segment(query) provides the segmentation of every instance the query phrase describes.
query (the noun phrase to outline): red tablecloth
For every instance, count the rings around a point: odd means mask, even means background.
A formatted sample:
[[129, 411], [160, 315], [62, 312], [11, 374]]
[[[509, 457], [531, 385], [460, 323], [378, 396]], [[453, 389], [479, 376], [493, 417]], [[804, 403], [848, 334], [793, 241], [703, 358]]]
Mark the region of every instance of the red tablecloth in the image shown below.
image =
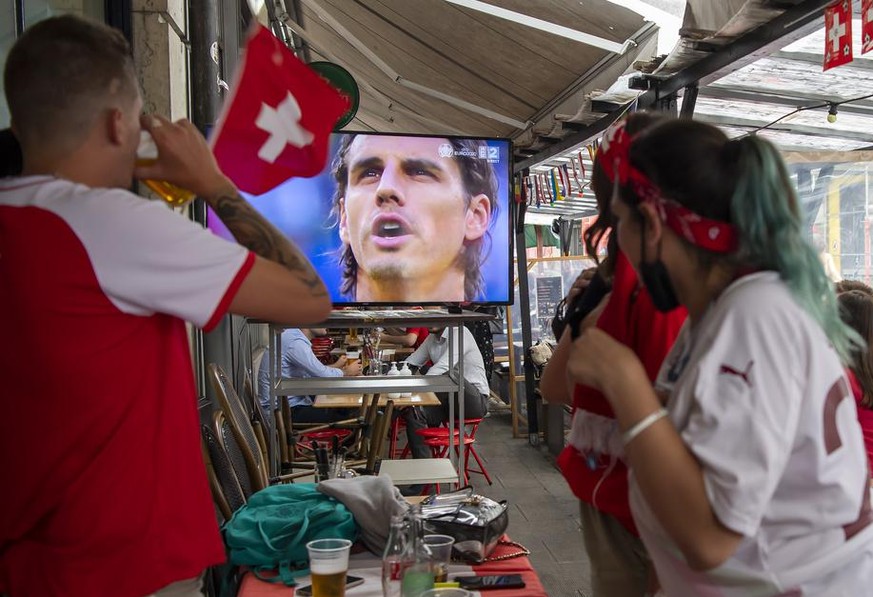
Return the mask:
[[[474, 566], [452, 565], [449, 571], [449, 577], [473, 574], [481, 576], [490, 575], [521, 574], [526, 585], [524, 589], [502, 589], [484, 592], [489, 597], [548, 597], [528, 557], [517, 557], [508, 560], [489, 562]], [[358, 597], [381, 596], [381, 564], [377, 556], [367, 553], [350, 557], [350, 574], [363, 577], [366, 581], [363, 585], [347, 590], [346, 595], [350, 597]], [[257, 579], [253, 574], [245, 574], [237, 597], [290, 597], [294, 595], [294, 589], [280, 584], [273, 584]], [[514, 552], [517, 548], [510, 546], [498, 545], [492, 554], [492, 557]], [[308, 578], [300, 578], [301, 585], [309, 584]]]

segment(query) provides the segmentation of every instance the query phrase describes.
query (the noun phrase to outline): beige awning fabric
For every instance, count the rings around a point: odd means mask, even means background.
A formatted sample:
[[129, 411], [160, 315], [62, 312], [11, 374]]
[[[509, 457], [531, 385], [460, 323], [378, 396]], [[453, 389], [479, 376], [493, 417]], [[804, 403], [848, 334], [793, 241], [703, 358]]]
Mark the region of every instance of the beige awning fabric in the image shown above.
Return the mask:
[[637, 60], [651, 58], [658, 28], [635, 12], [605, 0], [489, 0], [490, 5], [605, 40], [622, 49], [616, 53], [444, 0], [298, 0], [301, 8], [297, 22], [286, 22], [290, 31], [308, 44], [311, 60], [335, 61], [350, 71], [362, 89], [359, 113], [347, 129], [512, 137], [518, 150], [537, 151], [600, 117], [590, 112], [590, 93], [607, 88]]

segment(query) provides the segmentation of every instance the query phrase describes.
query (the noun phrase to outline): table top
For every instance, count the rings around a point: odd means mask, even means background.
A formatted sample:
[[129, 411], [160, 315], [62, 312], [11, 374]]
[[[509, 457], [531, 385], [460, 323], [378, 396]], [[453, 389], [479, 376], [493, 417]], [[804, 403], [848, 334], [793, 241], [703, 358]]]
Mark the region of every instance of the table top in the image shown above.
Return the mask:
[[[472, 592], [477, 597], [548, 597], [528, 557], [522, 556], [501, 561], [489, 562], [473, 566], [452, 563], [449, 567], [449, 578], [473, 575], [480, 576], [510, 574], [520, 574], [526, 585], [523, 589], [502, 589], [498, 591]], [[350, 555], [349, 566], [349, 574], [364, 578], [364, 584], [346, 590], [347, 597], [382, 597], [381, 576], [381, 563], [379, 557], [368, 552]], [[252, 574], [248, 573], [244, 576], [237, 597], [292, 597], [295, 590], [280, 583], [274, 584], [260, 580]], [[515, 551], [514, 547], [498, 545], [490, 556], [498, 556]], [[298, 579], [300, 587], [311, 583], [310, 577], [302, 577]]]
[[379, 476], [388, 476], [394, 485], [412, 485], [434, 483], [452, 483], [458, 481], [458, 474], [448, 458], [426, 458], [422, 459], [386, 459], [381, 461]]
[[[379, 395], [379, 406], [386, 406], [389, 399], [393, 400], [396, 408], [410, 406], [437, 406], [441, 404], [435, 393], [431, 392], [418, 392], [408, 396], [403, 396], [396, 398], [389, 398], [387, 394], [383, 393]], [[331, 395], [317, 395], [313, 404], [315, 408], [352, 408], [359, 407], [362, 403], [362, 394], [335, 394]]]

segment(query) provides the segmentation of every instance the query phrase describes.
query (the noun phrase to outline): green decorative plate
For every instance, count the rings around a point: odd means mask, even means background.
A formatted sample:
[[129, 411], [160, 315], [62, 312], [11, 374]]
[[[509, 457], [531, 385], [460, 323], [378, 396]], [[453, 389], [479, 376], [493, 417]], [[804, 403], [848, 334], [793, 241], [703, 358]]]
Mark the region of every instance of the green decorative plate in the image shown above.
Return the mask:
[[307, 64], [311, 68], [326, 80], [341, 93], [347, 97], [350, 102], [350, 106], [346, 113], [342, 115], [336, 125], [335, 129], [340, 129], [347, 125], [354, 117], [359, 106], [360, 98], [360, 94], [358, 86], [352, 75], [344, 68], [334, 63], [323, 61], [318, 61]]

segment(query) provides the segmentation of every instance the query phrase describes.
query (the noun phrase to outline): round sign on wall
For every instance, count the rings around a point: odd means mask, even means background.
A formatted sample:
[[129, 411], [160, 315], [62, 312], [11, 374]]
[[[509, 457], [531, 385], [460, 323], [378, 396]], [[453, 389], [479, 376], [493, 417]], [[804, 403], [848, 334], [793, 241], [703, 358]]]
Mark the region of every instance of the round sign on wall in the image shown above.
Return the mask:
[[307, 64], [311, 68], [325, 79], [342, 94], [348, 98], [350, 104], [349, 108], [340, 118], [336, 125], [335, 129], [340, 129], [347, 125], [354, 117], [359, 106], [360, 98], [359, 88], [352, 75], [344, 68], [334, 63], [323, 61], [318, 61]]

